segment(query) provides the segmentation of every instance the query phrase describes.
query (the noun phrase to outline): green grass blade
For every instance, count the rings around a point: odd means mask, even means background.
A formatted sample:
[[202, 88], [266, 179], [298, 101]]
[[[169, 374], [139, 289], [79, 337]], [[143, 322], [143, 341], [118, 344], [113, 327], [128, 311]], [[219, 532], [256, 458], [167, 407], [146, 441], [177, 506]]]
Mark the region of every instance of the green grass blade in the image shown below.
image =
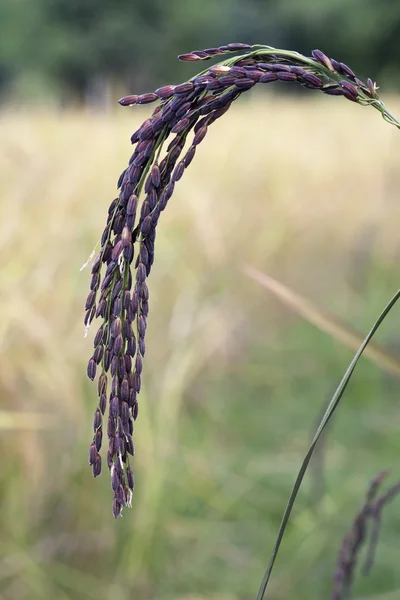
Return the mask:
[[381, 324], [400, 297], [400, 291], [399, 289], [384, 309], [359, 348], [348, 367], [329, 404], [318, 427], [310, 446], [304, 459], [290, 495], [282, 520], [274, 546], [269, 563], [266, 570], [257, 596], [257, 600], [263, 600], [270, 577], [280, 546], [285, 531], [290, 517], [291, 512], [308, 466], [316, 445], [324, 429], [338, 406], [358, 361], [375, 333]]

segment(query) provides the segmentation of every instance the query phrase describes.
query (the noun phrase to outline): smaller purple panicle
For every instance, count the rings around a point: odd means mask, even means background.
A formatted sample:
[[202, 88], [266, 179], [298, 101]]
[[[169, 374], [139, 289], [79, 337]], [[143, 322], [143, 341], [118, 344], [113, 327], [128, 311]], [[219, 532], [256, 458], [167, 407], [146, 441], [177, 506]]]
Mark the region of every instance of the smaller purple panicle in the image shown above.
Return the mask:
[[386, 492], [377, 497], [376, 496], [388, 472], [381, 472], [371, 481], [364, 505], [354, 520], [351, 528], [344, 537], [339, 551], [335, 573], [331, 600], [342, 600], [348, 596], [353, 582], [358, 558], [362, 547], [366, 542], [369, 533], [370, 536], [366, 559], [362, 571], [365, 576], [370, 572], [374, 561], [380, 531], [382, 512], [384, 506], [400, 493], [400, 482], [393, 486]]

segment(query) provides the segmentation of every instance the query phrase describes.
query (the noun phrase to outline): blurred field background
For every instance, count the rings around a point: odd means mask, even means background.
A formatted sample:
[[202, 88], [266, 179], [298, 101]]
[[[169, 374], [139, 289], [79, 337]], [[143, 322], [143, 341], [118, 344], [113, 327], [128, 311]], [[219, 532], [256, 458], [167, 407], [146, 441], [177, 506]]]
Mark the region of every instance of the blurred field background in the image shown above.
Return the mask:
[[[94, 84], [89, 64], [86, 78], [75, 77], [77, 60], [64, 72], [49, 44], [48, 67], [19, 69], [17, 55], [36, 65], [45, 40], [59, 40], [55, 48], [78, 52], [80, 26], [95, 12], [96, 5], [40, 1], [34, 6], [61, 8], [63, 32], [28, 2], [0, 4], [3, 28], [20, 18], [25, 38], [0, 37], [3, 106], [0, 112], [0, 249], [0, 397], [0, 598], [6, 600], [131, 600], [245, 600], [255, 598], [295, 476], [318, 420], [355, 351], [287, 306], [243, 271], [248, 264], [282, 283], [323, 312], [334, 330], [365, 335], [399, 284], [400, 137], [375, 111], [337, 98], [321, 98], [312, 92], [282, 97], [280, 85], [265, 94], [250, 93], [212, 127], [159, 223], [155, 264], [150, 280], [150, 314], [139, 418], [136, 425], [135, 489], [132, 509], [117, 520], [112, 519], [110, 481], [106, 470], [94, 481], [87, 460], [97, 387], [85, 378], [95, 327], [84, 338], [83, 309], [90, 277], [89, 268], [79, 271], [99, 240], [118, 177], [131, 155], [129, 136], [148, 115], [146, 109], [110, 109], [121, 93], [150, 91], [155, 86], [189, 77], [187, 64], [148, 73], [164, 42], [156, 48], [142, 40], [132, 58], [134, 77], [99, 75]], [[382, 469], [391, 469], [390, 484], [399, 480], [399, 309], [395, 309], [376, 336], [385, 353], [363, 358], [306, 478], [282, 546], [267, 597], [276, 600], [319, 600], [329, 597], [339, 543], [362, 503], [369, 479]], [[376, 58], [367, 74], [389, 82], [385, 102], [397, 117], [400, 111], [395, 82], [395, 53], [384, 61], [379, 48], [388, 48], [400, 22], [399, 9], [388, 26], [389, 2], [382, 3], [373, 46], [361, 47], [378, 3], [364, 3], [357, 39], [349, 21], [360, 12], [360, 2], [351, 2], [344, 16], [339, 0], [318, 11], [310, 0], [300, 12], [288, 1], [264, 11], [257, 3], [249, 3], [249, 14], [233, 2], [229, 15], [190, 2], [182, 17], [179, 3], [171, 4], [165, 44], [171, 64], [175, 53], [231, 41], [249, 41], [331, 50], [320, 40], [332, 14], [342, 15], [349, 27], [342, 41], [329, 30], [336, 57], [353, 65], [366, 54]], [[394, 600], [400, 596], [400, 499], [386, 508], [375, 567], [369, 578], [356, 579], [355, 599]], [[168, 10], [154, 2], [138, 3], [131, 37], [110, 33], [120, 57], [129, 73], [131, 40], [138, 40], [148, 17], [147, 33], [156, 37], [150, 10]], [[97, 62], [115, 48], [111, 43], [99, 51], [92, 36]], [[37, 59], [28, 41], [37, 36]], [[203, 34], [200, 25], [215, 24]], [[321, 27], [311, 28], [311, 15]], [[137, 88], [125, 87], [132, 78]]]

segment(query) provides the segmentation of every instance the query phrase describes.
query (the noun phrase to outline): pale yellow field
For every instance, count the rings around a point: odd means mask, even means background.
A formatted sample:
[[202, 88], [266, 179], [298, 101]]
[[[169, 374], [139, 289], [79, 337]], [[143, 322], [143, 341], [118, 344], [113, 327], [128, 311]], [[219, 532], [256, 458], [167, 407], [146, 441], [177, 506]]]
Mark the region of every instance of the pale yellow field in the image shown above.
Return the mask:
[[[257, 478], [281, 472], [292, 482], [307, 437], [296, 437], [296, 422], [291, 422], [292, 442], [275, 456], [272, 448], [255, 455], [246, 473], [235, 473], [229, 436], [219, 441], [207, 439], [208, 428], [222, 420], [221, 405], [203, 393], [202, 379], [228, 381], [244, 360], [249, 362], [245, 375], [250, 391], [267, 375], [272, 386], [283, 386], [284, 369], [271, 363], [260, 370], [250, 358], [253, 337], [285, 356], [285, 334], [299, 319], [241, 271], [244, 262], [280, 280], [365, 332], [399, 281], [400, 133], [382, 120], [378, 112], [337, 98], [301, 100], [254, 96], [235, 107], [211, 129], [161, 219], [157, 236], [155, 266], [150, 279], [150, 317], [141, 409], [136, 431], [138, 484], [134, 509], [116, 523], [111, 517], [108, 473], [94, 482], [86, 462], [97, 389], [84, 376], [95, 327], [84, 339], [83, 310], [90, 270], [79, 270], [98, 242], [119, 175], [130, 157], [129, 135], [146, 116], [146, 111], [121, 108], [110, 114], [25, 112], [9, 110], [0, 114], [0, 372], [2, 459], [0, 482], [2, 491], [0, 590], [5, 598], [181, 598], [246, 599], [254, 596], [275, 532], [275, 521], [267, 526], [263, 554], [246, 555], [232, 542], [219, 549], [228, 562], [219, 586], [199, 583], [193, 573], [212, 571], [213, 521], [220, 522], [257, 484]], [[320, 553], [309, 544], [307, 558], [287, 555], [271, 591], [271, 598], [289, 598], [293, 588]], [[202, 497], [213, 510], [212, 520], [193, 509], [191, 520], [178, 515], [180, 502], [187, 507], [186, 494]], [[176, 458], [193, 478], [177, 474], [176, 507], [162, 508]], [[353, 501], [360, 496], [371, 473], [354, 473]], [[342, 445], [332, 447], [332, 465], [347, 465]], [[289, 487], [278, 494], [273, 510], [280, 516]], [[190, 410], [203, 405], [204, 421], [199, 430]], [[252, 589], [234, 573], [236, 569], [252, 573]], [[394, 114], [400, 115], [400, 101], [396, 98], [386, 101]], [[311, 404], [310, 427], [323, 398]], [[285, 578], [284, 564], [295, 565], [291, 581]], [[243, 426], [243, 438], [251, 444], [252, 430]], [[308, 366], [310, 376], [318, 377], [312, 356]], [[395, 415], [384, 427], [398, 427], [400, 419]], [[304, 520], [301, 530], [311, 532], [316, 525]], [[333, 341], [324, 354], [338, 352]], [[347, 365], [332, 375], [333, 385]], [[348, 507], [347, 521], [359, 505]], [[198, 441], [181, 448], [184, 438]], [[170, 583], [165, 589], [159, 580], [166, 577]], [[198, 548], [196, 556], [190, 555], [192, 543]], [[294, 342], [288, 342], [288, 358]]]

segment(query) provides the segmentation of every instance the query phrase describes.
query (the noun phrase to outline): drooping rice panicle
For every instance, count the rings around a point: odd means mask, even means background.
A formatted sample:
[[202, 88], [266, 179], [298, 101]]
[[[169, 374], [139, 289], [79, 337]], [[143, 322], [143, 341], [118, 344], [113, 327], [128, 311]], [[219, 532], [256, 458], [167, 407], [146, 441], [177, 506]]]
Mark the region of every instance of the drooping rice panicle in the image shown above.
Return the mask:
[[[369, 79], [364, 83], [344, 64], [328, 57], [319, 50], [314, 50], [310, 58], [298, 53], [269, 47], [235, 43], [180, 55], [180, 59], [186, 61], [208, 60], [216, 56], [245, 51], [242, 55], [229, 57], [180, 85], [166, 85], [150, 93], [126, 96], [118, 101], [123, 107], [158, 102], [150, 117], [131, 136], [134, 151], [125, 170], [120, 175], [117, 186], [119, 193], [109, 206], [107, 222], [101, 238], [100, 251], [92, 263], [90, 291], [86, 301], [84, 323], [87, 328], [95, 317], [103, 320], [94, 338], [94, 350], [87, 367], [88, 378], [94, 380], [98, 371], [98, 401], [93, 424], [94, 434], [89, 453], [89, 462], [95, 477], [101, 473], [102, 463], [100, 453], [103, 437], [103, 418], [107, 420], [108, 453], [107, 460], [114, 496], [112, 508], [115, 517], [119, 517], [124, 506], [130, 505], [134, 482], [130, 461], [134, 453], [133, 432], [138, 413], [138, 397], [140, 392], [149, 304], [148, 278], [154, 261], [156, 232], [160, 216], [173, 194], [176, 185], [193, 159], [198, 146], [206, 136], [209, 126], [222, 116], [241, 95], [257, 85], [274, 82], [293, 83], [330, 95], [337, 95], [362, 105], [371, 105], [378, 109], [385, 119], [396, 126], [400, 125], [388, 112], [378, 97], [376, 85]], [[181, 156], [188, 141], [189, 146], [185, 154]]]

